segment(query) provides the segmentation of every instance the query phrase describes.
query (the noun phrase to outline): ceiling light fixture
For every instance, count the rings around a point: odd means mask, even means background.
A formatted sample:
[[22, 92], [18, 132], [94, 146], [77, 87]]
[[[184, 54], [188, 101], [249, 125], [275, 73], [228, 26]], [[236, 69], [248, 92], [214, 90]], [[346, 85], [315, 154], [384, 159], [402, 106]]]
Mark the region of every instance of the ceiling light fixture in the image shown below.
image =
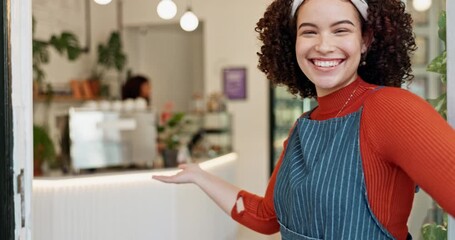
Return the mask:
[[198, 27], [199, 23], [199, 21], [196, 15], [192, 12], [190, 8], [188, 7], [186, 12], [184, 13], [180, 19], [180, 25], [183, 30], [188, 31], [188, 32], [193, 31]]
[[159, 16], [163, 19], [167, 20], [171, 19], [176, 15], [177, 11], [177, 7], [175, 3], [171, 0], [161, 0], [158, 5], [157, 8], [157, 12]]
[[413, 0], [413, 8], [417, 11], [418, 11], [422, 12], [427, 10], [431, 7], [432, 3], [432, 0]]
[[113, 0], [94, 0], [97, 4], [104, 5], [110, 4], [109, 3]]

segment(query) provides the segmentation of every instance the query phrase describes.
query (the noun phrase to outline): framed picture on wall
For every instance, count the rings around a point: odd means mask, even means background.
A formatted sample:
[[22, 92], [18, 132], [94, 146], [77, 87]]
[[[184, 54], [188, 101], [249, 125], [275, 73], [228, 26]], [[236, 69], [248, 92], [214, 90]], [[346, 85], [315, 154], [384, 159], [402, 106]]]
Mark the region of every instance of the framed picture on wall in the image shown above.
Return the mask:
[[223, 92], [227, 99], [234, 100], [241, 100], [246, 99], [246, 90], [247, 78], [246, 80], [247, 71], [245, 67], [234, 67], [230, 68], [223, 68]]

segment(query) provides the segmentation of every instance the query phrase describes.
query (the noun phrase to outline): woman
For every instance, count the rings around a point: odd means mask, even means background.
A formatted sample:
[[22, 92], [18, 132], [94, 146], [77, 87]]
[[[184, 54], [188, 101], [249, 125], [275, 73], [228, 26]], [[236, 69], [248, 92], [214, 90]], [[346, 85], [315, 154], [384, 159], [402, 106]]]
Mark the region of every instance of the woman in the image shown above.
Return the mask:
[[177, 183], [195, 183], [235, 220], [256, 231], [268, 234], [280, 231], [283, 239], [411, 239], [406, 225], [412, 205], [415, 190], [417, 185], [424, 189], [451, 215], [455, 215], [455, 131], [424, 100], [409, 92], [399, 88], [403, 83], [412, 79], [409, 55], [416, 49], [411, 26], [412, 21], [402, 2], [398, 0], [287, 0], [274, 0], [255, 27], [263, 44], [259, 57], [259, 67], [273, 84], [285, 84], [291, 93], [317, 98], [318, 106], [298, 119], [284, 144], [284, 150], [274, 170], [264, 197], [259, 197], [226, 183], [203, 171], [196, 165], [184, 165], [181, 172], [174, 176], [157, 176], [153, 178], [166, 182]]
[[139, 75], [134, 75], [136, 76], [129, 77], [125, 83], [122, 88], [122, 98], [123, 100], [127, 99], [131, 99], [142, 98], [146, 100], [148, 105], [150, 103], [151, 85], [149, 79], [143, 76]]

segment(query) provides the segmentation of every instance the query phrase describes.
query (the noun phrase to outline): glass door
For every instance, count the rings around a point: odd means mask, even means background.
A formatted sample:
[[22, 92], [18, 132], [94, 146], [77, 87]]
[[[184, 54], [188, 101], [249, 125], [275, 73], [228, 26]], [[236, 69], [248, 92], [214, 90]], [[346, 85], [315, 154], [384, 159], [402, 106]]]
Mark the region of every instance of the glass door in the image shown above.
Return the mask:
[[270, 88], [270, 131], [271, 135], [270, 142], [270, 147], [271, 151], [270, 154], [271, 158], [270, 163], [270, 173], [272, 172], [277, 161], [283, 149], [283, 144], [288, 135], [291, 128], [298, 117], [303, 113], [310, 110], [317, 105], [316, 100], [312, 99], [303, 99], [299, 96], [292, 95], [288, 92], [286, 87], [281, 87]]

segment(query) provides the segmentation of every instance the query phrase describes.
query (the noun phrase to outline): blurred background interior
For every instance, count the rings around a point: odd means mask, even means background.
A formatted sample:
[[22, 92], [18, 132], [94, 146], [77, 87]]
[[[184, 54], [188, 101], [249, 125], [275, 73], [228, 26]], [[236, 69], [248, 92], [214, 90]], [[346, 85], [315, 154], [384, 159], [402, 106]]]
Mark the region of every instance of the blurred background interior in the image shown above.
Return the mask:
[[[315, 106], [315, 101], [310, 99], [301, 100], [291, 95], [283, 87], [272, 89], [262, 73], [256, 68], [259, 43], [253, 28], [267, 5], [264, 1], [144, 0], [33, 0], [33, 65], [34, 75], [33, 86], [34, 158], [34, 239], [174, 239], [279, 239], [278, 235], [262, 236], [237, 225], [219, 210], [201, 193], [189, 186], [163, 186], [150, 180], [150, 174], [168, 173], [174, 171], [178, 163], [199, 162], [208, 169], [243, 188], [262, 195], [288, 132], [296, 117]], [[445, 48], [438, 36], [438, 17], [446, 4], [444, 0], [407, 0], [407, 9], [414, 19], [416, 41], [418, 49], [412, 59], [415, 79], [412, 84], [404, 86], [425, 99], [435, 99], [445, 91], [438, 74], [427, 72], [427, 65]], [[409, 226], [415, 239], [421, 239], [420, 232], [422, 224], [440, 217], [432, 200], [422, 191], [417, 195]], [[107, 216], [128, 216], [122, 220], [105, 219]], [[205, 224], [218, 225], [207, 231]], [[131, 231], [138, 235], [125, 238]]]

